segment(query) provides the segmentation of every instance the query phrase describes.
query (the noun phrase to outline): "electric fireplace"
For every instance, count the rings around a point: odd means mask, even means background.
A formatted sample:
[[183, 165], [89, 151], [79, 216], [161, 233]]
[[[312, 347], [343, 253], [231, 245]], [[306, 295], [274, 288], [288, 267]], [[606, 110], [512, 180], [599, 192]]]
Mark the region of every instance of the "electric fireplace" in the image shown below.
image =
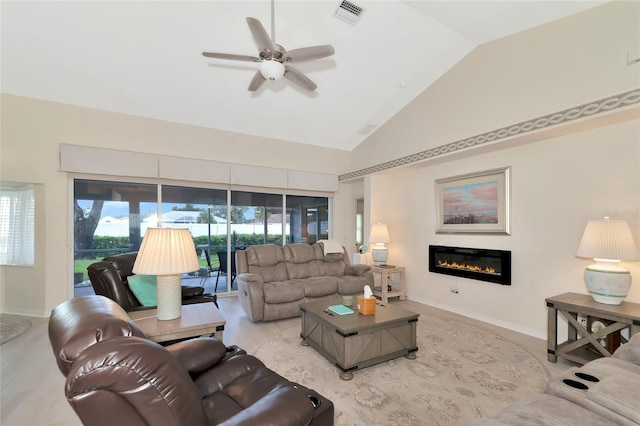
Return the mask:
[[511, 251], [471, 248], [467, 248], [443, 246], [429, 245], [429, 272], [455, 276], [506, 285], [511, 285]]

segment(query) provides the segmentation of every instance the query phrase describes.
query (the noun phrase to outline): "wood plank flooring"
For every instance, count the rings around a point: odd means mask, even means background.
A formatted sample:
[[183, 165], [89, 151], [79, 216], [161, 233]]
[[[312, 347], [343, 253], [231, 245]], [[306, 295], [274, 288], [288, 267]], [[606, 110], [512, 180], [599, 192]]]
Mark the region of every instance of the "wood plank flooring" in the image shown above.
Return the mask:
[[[0, 347], [0, 423], [4, 426], [69, 426], [81, 424], [64, 397], [64, 379], [57, 367], [48, 338], [48, 318], [27, 317], [32, 321], [33, 326], [27, 333], [5, 344]], [[224, 340], [227, 345], [238, 345], [253, 354], [260, 344], [281, 331], [300, 324], [298, 318], [262, 323], [252, 323], [244, 313], [236, 296], [219, 298], [220, 309], [227, 322], [224, 332]], [[574, 365], [561, 359], [555, 364], [547, 362], [546, 341], [518, 333], [415, 302], [407, 300], [389, 302], [420, 314], [437, 315], [487, 329], [515, 342], [535, 355], [548, 370], [551, 377]]]

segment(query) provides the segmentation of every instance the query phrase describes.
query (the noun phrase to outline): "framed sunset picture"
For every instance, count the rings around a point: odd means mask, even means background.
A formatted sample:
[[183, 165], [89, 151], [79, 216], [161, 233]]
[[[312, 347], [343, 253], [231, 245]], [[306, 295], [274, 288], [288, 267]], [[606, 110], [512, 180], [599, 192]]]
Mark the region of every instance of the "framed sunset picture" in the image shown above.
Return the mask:
[[497, 169], [440, 179], [435, 181], [436, 207], [436, 233], [483, 233], [510, 234], [510, 167]]

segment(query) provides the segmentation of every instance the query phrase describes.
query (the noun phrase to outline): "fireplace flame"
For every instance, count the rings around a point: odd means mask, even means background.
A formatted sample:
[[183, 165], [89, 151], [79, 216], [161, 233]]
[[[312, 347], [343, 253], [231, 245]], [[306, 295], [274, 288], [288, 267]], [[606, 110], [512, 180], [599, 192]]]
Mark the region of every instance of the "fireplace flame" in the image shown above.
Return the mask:
[[488, 266], [484, 267], [479, 266], [475, 265], [470, 265], [463, 263], [459, 263], [454, 261], [450, 262], [446, 260], [438, 260], [438, 266], [440, 267], [454, 269], [458, 269], [481, 273], [496, 274], [496, 269]]

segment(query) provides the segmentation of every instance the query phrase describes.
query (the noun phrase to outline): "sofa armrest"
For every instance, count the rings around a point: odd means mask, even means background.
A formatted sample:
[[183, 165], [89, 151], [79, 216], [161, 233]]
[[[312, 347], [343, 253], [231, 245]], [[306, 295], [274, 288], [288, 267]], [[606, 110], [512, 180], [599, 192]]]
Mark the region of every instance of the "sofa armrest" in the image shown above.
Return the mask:
[[369, 265], [361, 264], [350, 264], [345, 266], [345, 275], [351, 275], [360, 276], [365, 275], [363, 274], [371, 269]]
[[218, 339], [211, 337], [204, 337], [200, 338], [195, 338], [176, 343], [165, 347], [174, 357], [176, 357], [184, 369], [190, 373], [198, 373], [208, 369], [216, 365], [223, 359], [226, 354], [226, 346]]
[[249, 273], [242, 273], [237, 276], [239, 300], [244, 310], [252, 321], [261, 321], [264, 316], [264, 294], [263, 289], [264, 281], [260, 275]]

